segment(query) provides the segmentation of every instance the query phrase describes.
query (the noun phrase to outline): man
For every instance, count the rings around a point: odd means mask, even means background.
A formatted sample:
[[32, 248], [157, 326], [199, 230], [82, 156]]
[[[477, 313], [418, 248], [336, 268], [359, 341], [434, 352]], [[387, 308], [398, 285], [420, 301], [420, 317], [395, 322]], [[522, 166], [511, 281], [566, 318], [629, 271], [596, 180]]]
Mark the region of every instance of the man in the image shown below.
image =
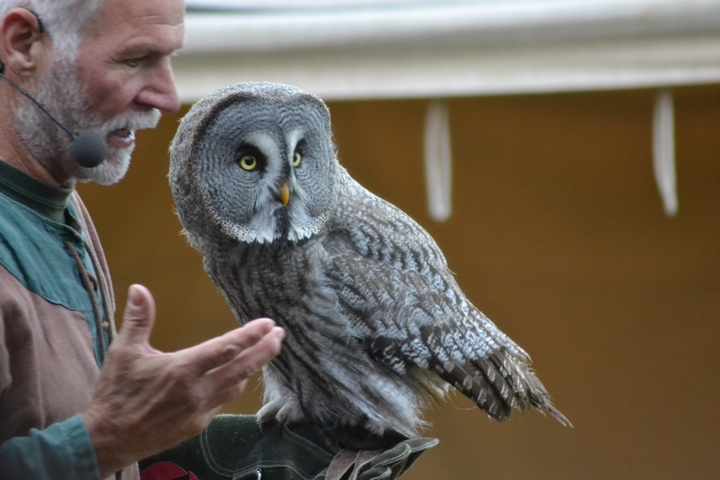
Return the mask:
[[[278, 354], [284, 333], [270, 319], [259, 320], [190, 349], [168, 354], [153, 349], [148, 342], [156, 313], [150, 291], [137, 285], [130, 288], [121, 332], [112, 340], [114, 299], [105, 261], [90, 218], [73, 188], [78, 180], [110, 185], [120, 180], [128, 168], [135, 130], [155, 127], [161, 112], [175, 112], [180, 108], [169, 59], [184, 41], [184, 7], [183, 0], [0, 0], [0, 58], [6, 79], [0, 79], [0, 244], [0, 478], [102, 478], [123, 470], [123, 478], [137, 478], [136, 462], [200, 433], [223, 404], [242, 394], [248, 377]], [[10, 82], [30, 93], [67, 128], [74, 132], [85, 129], [100, 133], [109, 146], [106, 160], [97, 168], [83, 168], [69, 156], [70, 137]]]
[[[434, 441], [389, 436], [380, 438], [350, 429], [324, 430], [312, 425], [258, 424], [254, 417], [215, 416], [223, 404], [244, 393], [246, 379], [279, 353], [284, 332], [268, 319], [261, 319], [197, 346], [170, 354], [153, 350], [148, 341], [156, 314], [150, 291], [136, 284], [130, 288], [121, 331], [116, 336], [113, 325], [114, 299], [106, 264], [92, 222], [73, 186], [80, 180], [110, 185], [122, 179], [129, 165], [136, 130], [155, 127], [161, 112], [175, 112], [180, 108], [169, 59], [184, 41], [184, 5], [182, 0], [0, 0], [0, 106], [0, 285], [0, 479], [98, 479], [116, 474], [123, 478], [138, 478], [137, 462], [146, 458], [147, 478], [162, 478], [166, 472], [202, 472], [201, 480], [260, 474], [264, 478], [341, 478], [354, 471], [359, 480], [396, 478]], [[99, 133], [109, 148], [104, 162], [93, 168], [80, 166], [69, 153], [71, 137], [64, 129], [74, 132], [87, 130]], [[27, 95], [36, 99], [47, 111], [41, 110]]]

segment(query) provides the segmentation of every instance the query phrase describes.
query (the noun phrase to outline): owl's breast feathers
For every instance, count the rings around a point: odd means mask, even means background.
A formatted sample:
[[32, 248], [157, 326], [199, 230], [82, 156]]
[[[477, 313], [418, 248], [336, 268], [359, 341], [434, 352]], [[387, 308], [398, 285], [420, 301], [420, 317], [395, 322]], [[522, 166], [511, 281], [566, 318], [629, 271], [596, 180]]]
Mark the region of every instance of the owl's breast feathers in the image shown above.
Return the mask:
[[[205, 257], [206, 269], [223, 293], [239, 321], [244, 322], [261, 316], [272, 318], [287, 331], [280, 355], [265, 372], [267, 400], [282, 399], [287, 409], [289, 397], [297, 402], [303, 416], [324, 425], [361, 424], [378, 434], [388, 428], [413, 436], [421, 422], [417, 394], [408, 383], [385, 366], [374, 361], [360, 342], [368, 334], [361, 325], [354, 325], [342, 310], [337, 292], [327, 273], [333, 268], [332, 260], [324, 245], [324, 234], [298, 243], [236, 244], [234, 248]], [[284, 420], [300, 418], [297, 412], [291, 412]]]

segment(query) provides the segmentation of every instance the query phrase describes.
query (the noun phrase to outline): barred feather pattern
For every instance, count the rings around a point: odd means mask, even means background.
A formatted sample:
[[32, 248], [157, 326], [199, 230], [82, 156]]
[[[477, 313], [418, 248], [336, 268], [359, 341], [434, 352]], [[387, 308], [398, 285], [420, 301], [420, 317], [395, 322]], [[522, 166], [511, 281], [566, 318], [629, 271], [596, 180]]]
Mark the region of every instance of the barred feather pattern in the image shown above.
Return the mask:
[[[264, 368], [265, 398], [260, 417], [287, 422], [307, 420], [330, 427], [341, 425], [361, 426], [379, 435], [388, 429], [413, 437], [423, 425], [422, 412], [430, 399], [443, 397], [452, 386], [468, 397], [491, 417], [503, 422], [513, 410], [524, 411], [528, 406], [547, 411], [565, 425], [570, 423], [551, 403], [546, 390], [529, 367], [531, 358], [464, 297], [442, 254], [432, 237], [405, 213], [360, 186], [337, 161], [329, 130], [329, 113], [321, 100], [291, 87], [268, 84], [238, 84], [199, 102], [183, 121], [171, 148], [170, 180], [179, 215], [190, 243], [203, 254], [205, 269], [223, 293], [239, 323], [259, 317], [271, 317], [287, 331], [280, 356]], [[299, 96], [310, 111], [302, 121], [317, 120], [327, 132], [318, 151], [327, 156], [322, 187], [300, 186], [294, 173], [278, 173], [291, 189], [290, 207], [304, 210], [300, 213], [276, 205], [267, 217], [275, 221], [258, 242], [232, 234], [246, 227], [228, 227], [234, 220], [218, 216], [218, 212], [231, 211], [226, 205], [215, 206], [218, 189], [207, 195], [200, 171], [210, 171], [209, 163], [224, 161], [211, 156], [214, 143], [234, 141], [245, 133], [239, 126], [260, 119], [267, 125], [277, 103], [286, 117]], [[224, 118], [223, 110], [250, 97], [259, 111], [239, 110]], [[279, 151], [284, 158], [292, 158], [292, 151], [264, 139], [266, 151]], [[316, 212], [312, 228], [293, 224], [314, 208]], [[314, 202], [313, 195], [324, 188], [332, 194]], [[266, 206], [255, 199], [250, 217]], [[223, 137], [225, 125], [232, 117], [233, 133]], [[280, 183], [274, 178], [267, 188], [273, 189]], [[273, 102], [264, 102], [270, 91]], [[258, 138], [254, 130], [248, 138]]]

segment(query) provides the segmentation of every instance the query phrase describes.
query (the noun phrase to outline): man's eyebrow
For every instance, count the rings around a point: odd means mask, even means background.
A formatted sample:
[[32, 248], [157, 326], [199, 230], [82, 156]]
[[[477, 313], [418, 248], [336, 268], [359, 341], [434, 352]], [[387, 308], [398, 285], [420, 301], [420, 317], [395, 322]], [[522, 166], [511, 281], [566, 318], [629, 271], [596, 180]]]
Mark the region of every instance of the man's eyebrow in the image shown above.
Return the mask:
[[176, 54], [177, 49], [162, 49], [147, 45], [143, 45], [140, 44], [136, 45], [130, 45], [120, 51], [120, 56], [141, 56], [156, 55], [163, 56], [165, 55], [172, 56]]

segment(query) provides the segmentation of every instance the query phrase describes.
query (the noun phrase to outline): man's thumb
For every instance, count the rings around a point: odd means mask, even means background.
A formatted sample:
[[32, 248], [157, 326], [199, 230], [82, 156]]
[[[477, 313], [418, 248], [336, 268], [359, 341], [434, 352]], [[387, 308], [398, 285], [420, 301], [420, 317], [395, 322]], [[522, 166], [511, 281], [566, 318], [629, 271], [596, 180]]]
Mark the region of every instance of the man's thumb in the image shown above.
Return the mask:
[[138, 284], [129, 286], [127, 302], [125, 307], [121, 329], [118, 336], [123, 338], [131, 343], [142, 343], [149, 342], [150, 334], [154, 325], [156, 312], [154, 298], [147, 288]]

